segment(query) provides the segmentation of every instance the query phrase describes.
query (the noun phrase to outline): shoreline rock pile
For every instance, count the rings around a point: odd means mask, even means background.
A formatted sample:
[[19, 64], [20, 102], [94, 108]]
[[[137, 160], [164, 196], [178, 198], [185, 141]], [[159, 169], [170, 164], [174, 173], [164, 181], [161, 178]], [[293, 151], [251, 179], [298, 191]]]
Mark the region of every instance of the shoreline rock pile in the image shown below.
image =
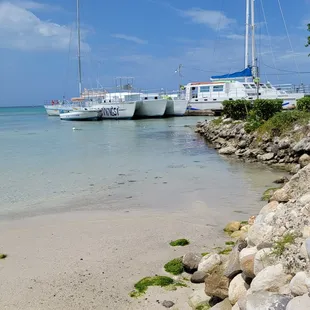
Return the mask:
[[[191, 282], [196, 283], [205, 283], [205, 289], [194, 291], [189, 300], [189, 305], [194, 309], [204, 310], [208, 309], [217, 310], [303, 310], [310, 309], [310, 163], [295, 175], [280, 189], [274, 193], [267, 205], [263, 207], [255, 219], [251, 218], [233, 248], [229, 255], [221, 255], [217, 253], [209, 254], [201, 258], [199, 254], [189, 253], [183, 256], [183, 263], [185, 270], [192, 273]], [[238, 231], [241, 225], [234, 222], [226, 227], [234, 227], [233, 230]]]
[[245, 129], [245, 122], [238, 121], [234, 121], [230, 118], [226, 118], [219, 122], [209, 121], [199, 122], [196, 127], [196, 132], [205, 137], [220, 154], [225, 155], [232, 155], [249, 162], [262, 162], [275, 167], [286, 169], [293, 174], [310, 163], [310, 129], [309, 125], [302, 126], [295, 126], [295, 128], [284, 136], [278, 137], [276, 136], [272, 137], [268, 132], [259, 137], [259, 132], [247, 133]]

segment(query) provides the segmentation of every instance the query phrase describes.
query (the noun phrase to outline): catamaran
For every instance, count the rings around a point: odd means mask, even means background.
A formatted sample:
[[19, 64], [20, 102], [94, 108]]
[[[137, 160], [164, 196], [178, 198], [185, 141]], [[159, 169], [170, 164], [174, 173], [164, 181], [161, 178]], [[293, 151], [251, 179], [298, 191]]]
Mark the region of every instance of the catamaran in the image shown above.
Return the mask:
[[[258, 76], [258, 69], [256, 57], [255, 42], [255, 19], [254, 15], [255, 8], [254, 4], [256, 0], [246, 0], [246, 21], [245, 44], [245, 67], [242, 71], [221, 75], [211, 77], [211, 81], [207, 82], [197, 82], [189, 83], [185, 86], [186, 90], [186, 98], [188, 101], [188, 110], [206, 110], [219, 111], [223, 109], [222, 102], [226, 100], [245, 99], [250, 100], [258, 98], [263, 99], [283, 99], [283, 108], [293, 108], [296, 104], [297, 99], [302, 98], [305, 93], [297, 92], [289, 92], [274, 86], [269, 83], [261, 83]], [[250, 65], [249, 63], [249, 48], [250, 28], [251, 29], [252, 41], [251, 52], [252, 60]], [[251, 18], [251, 25], [250, 22], [250, 16]]]

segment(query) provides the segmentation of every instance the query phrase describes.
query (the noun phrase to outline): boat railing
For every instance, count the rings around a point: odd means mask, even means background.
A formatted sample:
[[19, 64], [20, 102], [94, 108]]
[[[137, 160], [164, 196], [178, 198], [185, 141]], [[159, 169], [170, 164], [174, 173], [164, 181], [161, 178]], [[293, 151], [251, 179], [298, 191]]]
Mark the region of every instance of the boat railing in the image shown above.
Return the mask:
[[278, 84], [272, 86], [278, 91], [284, 91], [287, 93], [299, 93], [310, 94], [310, 85], [308, 84], [301, 84], [297, 85], [293, 84]]

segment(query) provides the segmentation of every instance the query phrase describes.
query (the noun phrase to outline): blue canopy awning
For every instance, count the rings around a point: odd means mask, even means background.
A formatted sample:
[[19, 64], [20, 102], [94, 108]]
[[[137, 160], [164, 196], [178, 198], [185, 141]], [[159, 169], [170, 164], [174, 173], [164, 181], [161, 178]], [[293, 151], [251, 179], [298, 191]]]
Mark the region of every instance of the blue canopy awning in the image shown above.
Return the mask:
[[253, 68], [249, 67], [243, 70], [243, 71], [231, 73], [232, 74], [228, 74], [217, 76], [211, 76], [211, 80], [231, 79], [243, 78], [248, 77], [252, 77], [252, 69]]

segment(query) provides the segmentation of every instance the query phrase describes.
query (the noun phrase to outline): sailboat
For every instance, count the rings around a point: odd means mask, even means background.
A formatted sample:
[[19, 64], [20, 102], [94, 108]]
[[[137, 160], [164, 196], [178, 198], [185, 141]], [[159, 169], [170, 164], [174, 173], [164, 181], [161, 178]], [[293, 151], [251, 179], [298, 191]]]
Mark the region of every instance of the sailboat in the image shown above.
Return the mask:
[[[283, 90], [279, 90], [274, 86], [269, 83], [260, 83], [256, 56], [255, 43], [255, 0], [246, 0], [246, 21], [245, 44], [245, 50], [244, 69], [240, 71], [229, 74], [211, 76], [210, 82], [195, 82], [186, 84], [186, 98], [188, 101], [188, 110], [210, 110], [216, 113], [220, 113], [223, 108], [222, 103], [225, 100], [248, 99], [246, 100], [261, 99], [279, 99], [283, 100], [283, 108], [287, 109], [295, 106], [297, 99], [304, 97], [304, 93], [289, 93]], [[251, 31], [251, 65], [249, 62], [249, 50], [250, 29]]]
[[77, 121], [98, 120], [102, 119], [102, 107], [94, 107], [90, 104], [85, 99], [81, 97], [82, 94], [82, 81], [81, 58], [81, 47], [80, 24], [80, 2], [81, 1], [77, 0], [77, 25], [78, 47], [78, 67], [79, 81], [78, 85], [79, 91], [79, 95], [80, 97], [76, 98], [72, 98], [72, 102], [78, 102], [79, 104], [78, 106], [74, 106], [71, 111], [63, 109], [59, 109], [59, 115], [61, 120]]

